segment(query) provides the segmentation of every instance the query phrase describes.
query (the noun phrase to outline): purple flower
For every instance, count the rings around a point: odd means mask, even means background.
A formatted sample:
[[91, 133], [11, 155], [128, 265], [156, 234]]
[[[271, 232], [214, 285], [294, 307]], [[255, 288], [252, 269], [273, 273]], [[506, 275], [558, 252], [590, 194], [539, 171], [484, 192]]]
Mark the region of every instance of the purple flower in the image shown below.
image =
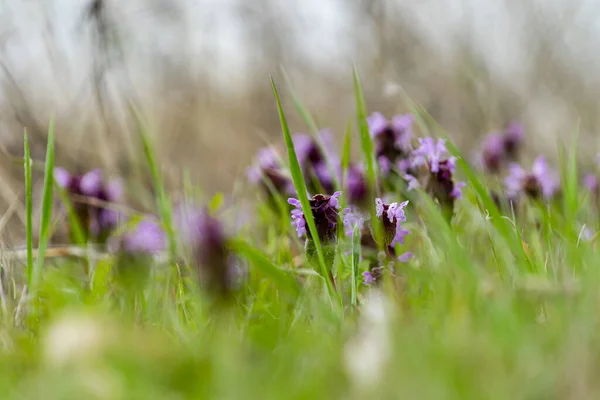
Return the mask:
[[175, 221], [183, 242], [190, 250], [199, 275], [201, 285], [220, 297], [225, 297], [230, 294], [232, 287], [232, 271], [235, 267], [232, 263], [232, 258], [228, 246], [229, 237], [226, 233], [223, 225], [220, 220], [208, 213], [207, 209], [199, 209], [190, 205], [181, 205], [178, 210]]
[[349, 208], [343, 209], [344, 213], [343, 223], [344, 227], [344, 232], [346, 236], [352, 236], [356, 228], [358, 228], [358, 233], [362, 232], [365, 220], [361, 213], [359, 211], [353, 210]]
[[136, 226], [130, 232], [126, 232], [121, 238], [120, 243], [120, 248], [127, 253], [136, 254], [157, 254], [166, 249], [166, 234], [156, 219], [152, 217], [147, 217], [136, 224]]
[[333, 192], [335, 179], [339, 180], [341, 175], [341, 168], [340, 163], [332, 148], [332, 133], [328, 130], [321, 130], [318, 135], [323, 145], [322, 149], [317, 142], [312, 136], [304, 134], [294, 134], [293, 139], [295, 151], [300, 165], [303, 171], [310, 192], [320, 192], [321, 190], [327, 193]]
[[[86, 234], [99, 241], [104, 242], [117, 225], [120, 216], [117, 211], [98, 204], [94, 204], [94, 200], [98, 203], [115, 203], [120, 202], [123, 196], [123, 189], [121, 180], [113, 180], [106, 183], [104, 182], [101, 170], [97, 169], [88, 172], [82, 175], [73, 175], [62, 168], [58, 167], [53, 170], [55, 182], [70, 195], [74, 210]], [[85, 197], [88, 201], [81, 200]]]
[[362, 273], [363, 279], [363, 284], [367, 286], [371, 285], [372, 284], [376, 281], [375, 277], [368, 271], [366, 271]]
[[517, 154], [522, 141], [524, 136], [524, 129], [523, 125], [517, 122], [512, 122], [507, 125], [504, 131], [504, 149], [507, 156], [511, 159], [516, 159]]
[[495, 173], [499, 172], [503, 165], [508, 161], [516, 159], [524, 134], [524, 130], [522, 124], [515, 122], [511, 122], [502, 133], [495, 132], [488, 135], [484, 143], [481, 155], [481, 160], [484, 167], [488, 172]]
[[[326, 195], [318, 194], [309, 200], [313, 217], [317, 230], [320, 241], [325, 244], [336, 241], [337, 236], [337, 227], [339, 220], [339, 216], [338, 211], [340, 207], [338, 199], [342, 192], [335, 192], [332, 196]], [[312, 239], [311, 234], [306, 228], [306, 218], [302, 210], [301, 202], [297, 199], [291, 198], [287, 202], [297, 208], [291, 210], [292, 223], [299, 237], [306, 235], [308, 239]]]
[[374, 141], [375, 149], [375, 154], [383, 174], [387, 175], [391, 169], [391, 165], [396, 165], [399, 161], [407, 159], [410, 155], [413, 132], [412, 133], [413, 116], [409, 114], [393, 116], [389, 121], [380, 113], [374, 113], [367, 118], [370, 134]]
[[597, 176], [594, 174], [586, 174], [583, 181], [584, 185], [590, 192], [594, 193], [598, 193], [599, 188], [599, 184]]
[[278, 194], [285, 196], [292, 196], [296, 194], [295, 188], [291, 179], [284, 171], [281, 165], [280, 159], [274, 148], [270, 147], [265, 147], [258, 151], [256, 162], [248, 171], [248, 177], [251, 183], [260, 185], [265, 193], [267, 193], [271, 201], [273, 195]]
[[503, 136], [497, 133], [492, 133], [487, 137], [483, 147], [482, 156], [483, 165], [487, 170], [491, 172], [495, 172], [499, 171], [504, 161], [505, 157], [505, 140]]
[[549, 167], [544, 157], [540, 156], [534, 161], [531, 172], [527, 172], [519, 165], [514, 163], [509, 166], [509, 174], [504, 181], [506, 190], [508, 197], [516, 197], [522, 192], [533, 198], [539, 197], [541, 195], [546, 198], [551, 198], [556, 194], [560, 186], [559, 180], [554, 172]]
[[349, 166], [347, 170], [346, 181], [345, 185], [347, 198], [349, 203], [358, 206], [364, 205], [368, 198], [368, 185], [363, 170], [356, 166]]
[[[436, 199], [445, 210], [450, 218], [454, 208], [454, 200], [461, 198], [462, 194], [461, 188], [466, 184], [462, 182], [455, 182], [453, 176], [456, 169], [456, 157], [450, 156], [445, 145], [445, 139], [438, 139], [437, 142], [431, 137], [419, 138], [420, 146], [413, 151], [413, 165], [416, 167], [426, 167], [427, 173], [424, 178], [425, 184], [425, 190]], [[405, 179], [409, 181], [409, 190], [415, 187], [419, 184], [418, 180], [412, 175], [405, 175]]]
[[406, 252], [404, 253], [398, 257], [398, 260], [401, 262], [405, 263], [409, 261], [410, 259], [414, 258], [414, 254], [411, 252]]
[[398, 243], [403, 244], [404, 242], [404, 238], [410, 231], [403, 229], [401, 223], [406, 221], [406, 218], [404, 208], [408, 205], [409, 201], [405, 201], [399, 204], [395, 202], [390, 204], [385, 204], [380, 198], [376, 198], [376, 216], [381, 218], [384, 229], [384, 242], [386, 247], [393, 246]]

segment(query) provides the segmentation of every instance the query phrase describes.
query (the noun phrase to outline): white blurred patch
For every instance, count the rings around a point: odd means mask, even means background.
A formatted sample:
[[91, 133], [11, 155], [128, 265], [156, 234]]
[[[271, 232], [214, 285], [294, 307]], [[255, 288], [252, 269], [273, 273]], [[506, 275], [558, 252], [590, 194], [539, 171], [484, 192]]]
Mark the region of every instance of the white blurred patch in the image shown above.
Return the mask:
[[369, 292], [363, 305], [358, 323], [358, 332], [346, 345], [344, 351], [344, 365], [351, 381], [355, 383], [358, 389], [369, 390], [377, 385], [389, 361], [391, 354], [391, 342], [390, 331], [393, 318], [393, 306], [390, 301], [380, 289], [373, 288]]
[[90, 315], [74, 313], [70, 313], [56, 318], [49, 328], [42, 342], [43, 346], [44, 358], [49, 364], [57, 367], [61, 366], [74, 365], [98, 357], [110, 340], [109, 330], [101, 322]]

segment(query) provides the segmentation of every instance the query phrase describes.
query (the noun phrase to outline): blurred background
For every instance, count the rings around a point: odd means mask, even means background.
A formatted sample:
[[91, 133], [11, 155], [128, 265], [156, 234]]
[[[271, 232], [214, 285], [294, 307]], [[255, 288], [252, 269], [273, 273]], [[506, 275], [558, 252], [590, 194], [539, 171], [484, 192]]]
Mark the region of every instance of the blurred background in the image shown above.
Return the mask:
[[269, 82], [269, 74], [279, 82], [294, 132], [307, 131], [290, 102], [279, 68], [284, 65], [298, 93], [322, 127], [332, 128], [339, 136], [354, 112], [351, 69], [353, 63], [359, 67], [370, 111], [380, 111], [388, 115], [407, 111], [400, 94], [405, 93], [424, 106], [468, 155], [479, 143], [482, 134], [501, 128], [511, 119], [525, 123], [529, 153], [543, 152], [554, 157], [556, 145], [579, 129], [582, 160], [591, 160], [597, 150], [600, 119], [597, 96], [600, 88], [600, 3], [594, 0], [420, 0], [0, 0], [0, 211], [9, 209], [0, 223], [22, 218], [22, 165], [18, 159], [22, 154], [23, 127], [31, 134], [33, 157], [43, 161], [49, 119], [55, 116], [58, 165], [84, 170], [100, 166], [111, 173], [130, 177], [143, 156], [130, 107], [132, 103], [142, 112], [155, 139], [164, 171], [172, 182], [180, 181], [182, 170], [210, 193], [231, 188], [236, 179], [243, 179], [256, 150], [269, 141], [280, 141], [279, 123]]

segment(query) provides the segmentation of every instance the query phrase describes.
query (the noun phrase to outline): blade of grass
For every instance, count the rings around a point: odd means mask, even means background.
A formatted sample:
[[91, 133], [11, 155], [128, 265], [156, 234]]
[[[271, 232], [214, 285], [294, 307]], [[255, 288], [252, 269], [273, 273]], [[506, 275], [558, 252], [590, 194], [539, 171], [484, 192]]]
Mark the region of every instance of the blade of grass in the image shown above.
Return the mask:
[[357, 119], [359, 130], [361, 149], [366, 167], [366, 174], [368, 185], [368, 197], [369, 211], [375, 234], [376, 241], [380, 247], [383, 245], [383, 227], [379, 219], [376, 215], [375, 200], [377, 196], [377, 178], [375, 168], [375, 163], [374, 146], [371, 137], [367, 121], [366, 106], [358, 72], [355, 66], [353, 72], [354, 92], [355, 96]]
[[169, 254], [172, 263], [175, 260], [177, 252], [177, 241], [173, 227], [172, 209], [170, 201], [166, 193], [162, 177], [155, 154], [156, 154], [143, 119], [135, 107], [133, 110], [137, 120], [146, 160], [150, 169], [151, 174], [154, 186], [157, 193], [157, 204], [164, 228], [168, 238]]
[[39, 283], [42, 269], [44, 262], [45, 251], [49, 242], [50, 231], [49, 227], [51, 221], [53, 194], [54, 151], [54, 121], [52, 117], [50, 121], [49, 126], [45, 164], [44, 184], [41, 216], [39, 236], [39, 240], [36, 266], [32, 278], [32, 284], [30, 288], [33, 297], [35, 292]]
[[359, 282], [358, 273], [359, 275], [360, 253], [360, 232], [357, 225], [353, 231], [352, 242], [352, 248], [351, 267], [352, 271], [351, 278], [351, 303], [353, 307], [357, 307], [358, 303], [357, 296]]
[[[319, 128], [307, 107], [302, 102], [293, 87], [290, 79], [287, 73], [283, 67], [280, 67], [281, 72], [283, 77], [286, 82], [289, 91], [295, 106], [302, 119], [308, 127], [311, 134], [318, 146], [322, 154], [326, 155], [328, 154], [327, 149], [320, 134]], [[332, 179], [333, 186], [336, 191], [341, 190], [341, 188], [335, 168], [335, 166], [330, 157], [326, 156], [326, 161], [329, 173]]]
[[230, 245], [233, 251], [241, 255], [257, 267], [265, 276], [269, 278], [275, 283], [277, 287], [290, 293], [296, 296], [300, 293], [300, 287], [297, 280], [289, 273], [275, 265], [269, 258], [269, 257], [256, 248], [241, 240], [231, 241]]
[[287, 146], [289, 163], [293, 181], [297, 191], [299, 201], [301, 202], [303, 212], [312, 238], [314, 242], [320, 267], [320, 272], [326, 283], [329, 294], [332, 300], [335, 296], [335, 290], [329, 278], [332, 266], [327, 266], [325, 260], [322, 248], [315, 223], [313, 218], [304, 177], [295, 151], [293, 142], [275, 83], [272, 77], [270, 77], [271, 85], [276, 101], [283, 135]]
[[27, 131], [25, 129], [24, 136], [24, 158], [25, 180], [26, 211], [26, 235], [27, 257], [27, 286], [32, 287], [32, 282], [34, 270], [33, 251], [33, 232], [32, 213], [32, 189], [31, 166], [32, 165]]

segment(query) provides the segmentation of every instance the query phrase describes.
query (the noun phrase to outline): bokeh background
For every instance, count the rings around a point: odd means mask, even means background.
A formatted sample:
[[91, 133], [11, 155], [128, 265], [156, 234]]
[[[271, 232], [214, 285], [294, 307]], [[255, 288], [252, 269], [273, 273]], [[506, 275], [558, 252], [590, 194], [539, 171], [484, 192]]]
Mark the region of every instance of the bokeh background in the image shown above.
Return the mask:
[[[594, 0], [421, 0], [0, 0], [0, 223], [0, 229], [12, 221], [22, 221], [22, 134], [25, 126], [31, 136], [34, 159], [43, 160], [49, 119], [55, 117], [58, 164], [73, 169], [103, 168], [109, 173], [131, 179], [144, 161], [130, 105], [134, 104], [143, 114], [156, 143], [163, 170], [175, 188], [184, 173], [209, 193], [231, 189], [234, 182], [243, 178], [257, 148], [280, 139], [278, 119], [269, 83], [270, 74], [284, 87], [279, 67], [284, 65], [298, 93], [322, 127], [332, 128], [339, 136], [353, 113], [351, 66], [355, 63], [360, 70], [370, 111], [380, 111], [389, 114], [407, 111], [401, 96], [404, 92], [421, 104], [445, 128], [466, 154], [471, 154], [482, 135], [516, 119], [526, 124], [528, 153], [545, 152], [553, 159], [557, 144], [569, 141], [575, 131], [579, 131], [581, 162], [589, 167], [598, 148], [600, 71], [600, 3]], [[293, 131], [306, 130], [283, 89]]]

